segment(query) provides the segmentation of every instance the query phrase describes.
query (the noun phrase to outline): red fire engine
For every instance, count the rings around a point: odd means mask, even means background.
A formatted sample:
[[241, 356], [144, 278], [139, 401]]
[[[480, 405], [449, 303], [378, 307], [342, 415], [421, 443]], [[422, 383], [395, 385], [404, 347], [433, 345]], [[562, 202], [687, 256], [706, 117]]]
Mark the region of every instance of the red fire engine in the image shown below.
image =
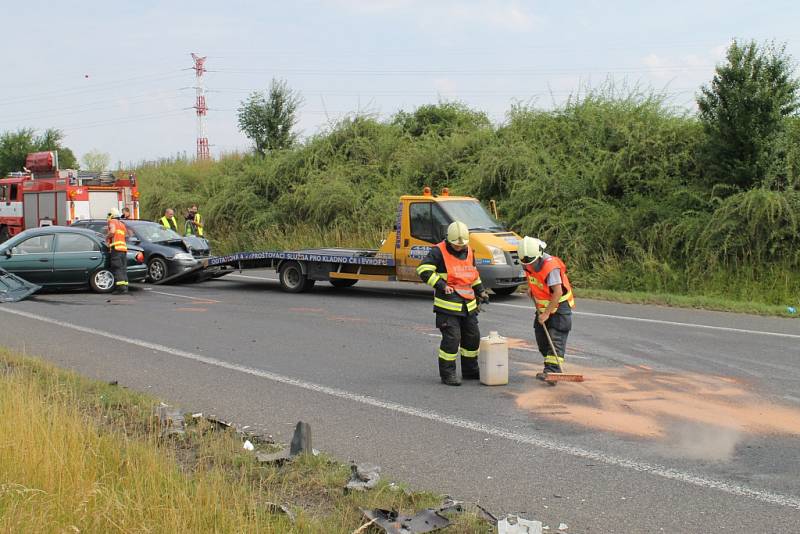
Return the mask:
[[27, 155], [24, 172], [11, 172], [8, 177], [0, 179], [0, 243], [28, 228], [52, 225], [68, 225], [79, 219], [105, 219], [110, 208], [122, 209], [127, 206], [131, 211], [131, 218], [138, 219], [139, 194], [134, 173], [118, 179], [111, 173], [93, 173], [71, 170], [62, 170], [58, 168], [57, 152], [38, 152]]

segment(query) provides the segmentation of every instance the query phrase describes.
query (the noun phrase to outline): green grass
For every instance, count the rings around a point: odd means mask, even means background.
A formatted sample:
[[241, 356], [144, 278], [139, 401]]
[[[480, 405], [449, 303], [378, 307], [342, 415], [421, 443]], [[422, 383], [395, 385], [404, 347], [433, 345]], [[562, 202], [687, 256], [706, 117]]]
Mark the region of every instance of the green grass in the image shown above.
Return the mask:
[[[220, 431], [205, 420], [189, 425], [184, 436], [160, 439], [158, 425], [152, 415], [158, 399], [80, 376], [0, 349], [0, 532], [181, 532], [350, 533], [364, 523], [360, 509], [377, 507], [409, 512], [438, 505], [443, 497], [427, 492], [406, 491], [383, 480], [373, 491], [344, 494], [342, 489], [349, 476], [349, 468], [324, 455], [305, 455], [284, 466], [262, 466], [252, 453], [242, 450], [242, 437], [231, 431]], [[453, 515], [453, 532], [486, 532], [489, 526], [472, 514]], [[266, 508], [269, 502], [287, 505], [297, 515], [294, 522]]]
[[798, 313], [792, 314], [787, 311], [787, 306], [773, 305], [754, 302], [744, 302], [718, 297], [698, 295], [682, 295], [657, 293], [580, 288], [576, 292], [580, 298], [584, 298], [624, 303], [660, 305], [674, 307], [712, 310], [770, 316], [776, 316], [798, 318]]

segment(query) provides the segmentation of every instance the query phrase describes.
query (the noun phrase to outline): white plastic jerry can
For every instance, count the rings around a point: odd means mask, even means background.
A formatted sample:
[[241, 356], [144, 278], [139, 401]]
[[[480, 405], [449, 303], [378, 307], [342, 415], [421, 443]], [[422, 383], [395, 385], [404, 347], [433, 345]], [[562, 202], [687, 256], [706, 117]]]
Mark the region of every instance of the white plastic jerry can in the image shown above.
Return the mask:
[[490, 331], [489, 336], [481, 338], [479, 357], [480, 382], [485, 385], [504, 385], [508, 384], [508, 346], [507, 339], [499, 335], [497, 331]]

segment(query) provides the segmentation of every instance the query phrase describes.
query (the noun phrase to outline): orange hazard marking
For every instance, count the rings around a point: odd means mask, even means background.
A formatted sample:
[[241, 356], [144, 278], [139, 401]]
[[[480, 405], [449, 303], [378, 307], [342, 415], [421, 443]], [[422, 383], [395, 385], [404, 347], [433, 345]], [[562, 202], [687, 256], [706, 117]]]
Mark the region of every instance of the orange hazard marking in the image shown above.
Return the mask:
[[[731, 456], [736, 445], [746, 434], [769, 434], [800, 435], [800, 409], [774, 403], [758, 396], [741, 381], [734, 378], [699, 374], [656, 372], [642, 366], [627, 366], [612, 369], [592, 368], [569, 364], [565, 372], [584, 374], [586, 381], [582, 383], [562, 383], [556, 388], [537, 382], [527, 391], [516, 395], [516, 406], [540, 416], [605, 431], [640, 437], [663, 439], [695, 457], [720, 459]], [[520, 374], [533, 377], [536, 371], [522, 370]]]
[[208, 310], [207, 308], [203, 308], [183, 307], [178, 307], [180, 308], [176, 308], [176, 311], [187, 312], [207, 312]]

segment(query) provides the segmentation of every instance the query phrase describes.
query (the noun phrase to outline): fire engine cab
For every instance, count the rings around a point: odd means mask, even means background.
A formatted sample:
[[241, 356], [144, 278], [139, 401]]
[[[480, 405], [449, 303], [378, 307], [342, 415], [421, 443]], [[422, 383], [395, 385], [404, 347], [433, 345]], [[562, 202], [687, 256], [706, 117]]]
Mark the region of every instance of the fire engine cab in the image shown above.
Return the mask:
[[27, 155], [24, 171], [10, 173], [7, 177], [0, 179], [0, 243], [26, 229], [51, 225], [68, 225], [79, 219], [105, 219], [110, 208], [122, 209], [127, 206], [131, 211], [131, 218], [139, 219], [139, 195], [135, 175], [131, 174], [119, 179], [109, 172], [97, 173], [58, 169], [58, 152], [38, 152]]

